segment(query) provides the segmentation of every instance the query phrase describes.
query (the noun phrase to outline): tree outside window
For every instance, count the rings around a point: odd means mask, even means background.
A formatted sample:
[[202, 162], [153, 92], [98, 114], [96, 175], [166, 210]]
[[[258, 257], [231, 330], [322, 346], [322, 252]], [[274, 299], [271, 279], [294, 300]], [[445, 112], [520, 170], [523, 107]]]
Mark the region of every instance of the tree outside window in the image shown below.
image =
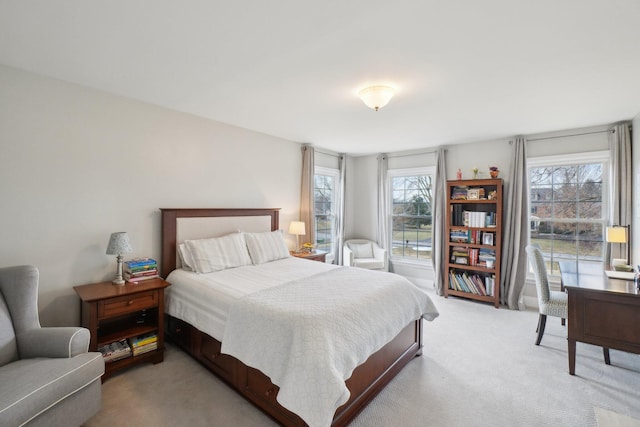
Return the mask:
[[432, 209], [433, 195], [432, 191], [433, 177], [427, 174], [404, 174], [400, 171], [389, 171], [391, 191], [391, 257], [423, 261], [431, 259], [432, 241]]
[[335, 238], [336, 228], [337, 186], [339, 176], [337, 170], [316, 167], [316, 172], [314, 178], [314, 191], [316, 239], [316, 249], [332, 253]]
[[607, 162], [601, 161], [590, 163], [554, 165], [538, 165], [529, 169], [530, 181], [530, 242], [539, 245], [547, 261], [548, 272], [555, 275], [559, 274], [557, 261], [565, 259], [573, 259], [577, 261], [604, 262], [604, 228], [606, 224], [606, 205], [603, 192], [605, 175], [607, 171]]

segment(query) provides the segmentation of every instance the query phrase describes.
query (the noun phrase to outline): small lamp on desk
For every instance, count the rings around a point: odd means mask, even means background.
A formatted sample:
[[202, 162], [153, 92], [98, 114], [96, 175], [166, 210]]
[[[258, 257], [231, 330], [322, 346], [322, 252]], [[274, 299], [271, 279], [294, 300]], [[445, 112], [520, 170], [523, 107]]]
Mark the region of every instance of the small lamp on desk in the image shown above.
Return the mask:
[[620, 246], [624, 243], [626, 246], [626, 258], [625, 260], [613, 258], [612, 261], [612, 266], [621, 265], [626, 265], [630, 264], [630, 248], [629, 243], [630, 225], [623, 226], [621, 225], [615, 225], [606, 228], [606, 241], [610, 243], [616, 243], [620, 244]]
[[123, 278], [123, 271], [122, 254], [132, 252], [132, 248], [129, 242], [128, 236], [126, 232], [116, 232], [111, 234], [106, 253], [108, 255], [117, 255], [117, 271], [116, 278], [111, 282], [115, 285], [124, 285], [125, 281]]
[[295, 252], [298, 253], [300, 252], [299, 236], [301, 235], [305, 235], [306, 233], [305, 227], [305, 223], [301, 221], [292, 221], [290, 224], [289, 230], [289, 234], [297, 235], [296, 236], [296, 247]]

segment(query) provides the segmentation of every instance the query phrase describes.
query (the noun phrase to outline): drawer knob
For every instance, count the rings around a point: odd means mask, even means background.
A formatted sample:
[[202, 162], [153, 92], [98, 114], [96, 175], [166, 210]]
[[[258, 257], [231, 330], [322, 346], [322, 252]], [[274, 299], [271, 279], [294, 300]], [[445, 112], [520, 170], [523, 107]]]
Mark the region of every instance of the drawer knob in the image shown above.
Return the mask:
[[135, 302], [133, 300], [129, 300], [128, 303], [128, 305], [131, 305]]
[[275, 390], [274, 387], [269, 388], [265, 393], [265, 396], [269, 397], [270, 396], [274, 393]]
[[215, 353], [211, 355], [211, 359], [213, 359], [217, 358], [220, 354], [221, 353]]

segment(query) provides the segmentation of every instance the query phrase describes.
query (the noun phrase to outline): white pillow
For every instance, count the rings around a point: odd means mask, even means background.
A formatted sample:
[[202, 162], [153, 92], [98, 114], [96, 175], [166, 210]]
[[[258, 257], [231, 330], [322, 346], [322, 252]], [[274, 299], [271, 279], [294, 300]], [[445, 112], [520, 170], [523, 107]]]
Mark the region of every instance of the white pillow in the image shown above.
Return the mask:
[[250, 256], [254, 264], [260, 264], [288, 257], [291, 256], [283, 237], [282, 232], [277, 230], [272, 232], [252, 233], [245, 233], [245, 237]]
[[186, 270], [195, 271], [193, 258], [189, 249], [184, 242], [178, 246], [179, 248], [178, 252], [181, 260], [181, 267]]
[[371, 243], [366, 243], [358, 244], [350, 243], [349, 247], [353, 253], [354, 258], [373, 258], [373, 248]]
[[186, 240], [185, 243], [193, 259], [193, 266], [196, 272], [202, 274], [251, 264], [251, 259], [249, 255], [244, 237], [242, 233], [234, 233], [222, 237], [206, 239], [192, 240]]

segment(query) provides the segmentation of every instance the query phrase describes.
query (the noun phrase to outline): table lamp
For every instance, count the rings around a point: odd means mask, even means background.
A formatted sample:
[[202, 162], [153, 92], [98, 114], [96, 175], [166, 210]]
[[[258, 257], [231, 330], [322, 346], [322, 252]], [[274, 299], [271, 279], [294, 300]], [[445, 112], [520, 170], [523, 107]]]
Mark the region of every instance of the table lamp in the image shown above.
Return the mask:
[[[630, 229], [630, 225], [623, 226], [621, 225], [615, 225], [606, 228], [606, 241], [610, 243], [616, 243], [620, 244], [620, 248], [623, 243], [626, 245], [626, 258], [623, 263], [627, 266], [630, 262], [630, 247], [628, 243]], [[612, 265], [617, 265], [622, 264], [619, 259], [612, 259]]]
[[124, 285], [125, 281], [123, 278], [123, 271], [122, 254], [132, 252], [132, 248], [130, 244], [128, 236], [126, 232], [116, 232], [111, 234], [106, 252], [107, 255], [117, 255], [117, 271], [116, 278], [111, 282], [115, 285]]
[[305, 223], [301, 221], [292, 221], [290, 224], [289, 230], [289, 234], [297, 235], [296, 236], [296, 247], [295, 251], [296, 253], [300, 252], [299, 237], [301, 235], [305, 235], [306, 233], [305, 227]]

